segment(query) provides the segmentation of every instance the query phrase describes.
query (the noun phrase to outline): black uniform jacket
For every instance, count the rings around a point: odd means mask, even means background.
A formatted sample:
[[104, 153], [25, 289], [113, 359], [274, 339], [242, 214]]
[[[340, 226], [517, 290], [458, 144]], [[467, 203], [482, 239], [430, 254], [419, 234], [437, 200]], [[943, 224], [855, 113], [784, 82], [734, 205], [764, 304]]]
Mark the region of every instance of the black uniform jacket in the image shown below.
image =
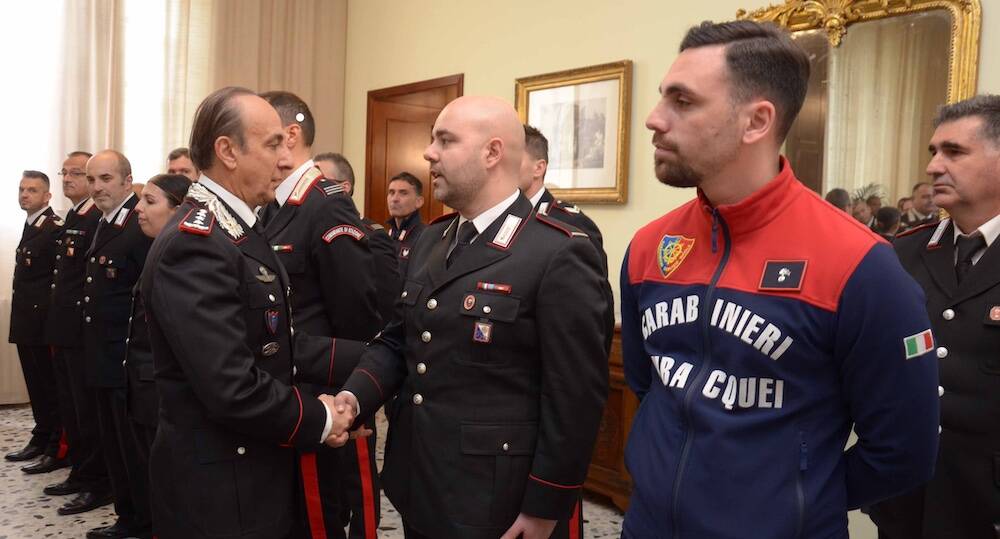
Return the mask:
[[87, 367], [87, 381], [91, 386], [126, 388], [124, 362], [133, 287], [140, 277], [152, 240], [143, 233], [138, 223], [138, 216], [134, 210], [139, 198], [130, 193], [129, 198], [107, 224], [99, 225], [86, 256], [86, 272], [82, 310], [85, 359]]
[[51, 305], [45, 325], [46, 340], [49, 344], [60, 347], [83, 348], [82, 319], [84, 284], [86, 273], [86, 255], [102, 214], [92, 199], [88, 199], [77, 211], [70, 209], [65, 220], [64, 226], [57, 242], [57, 250], [55, 258], [55, 271], [52, 284]]
[[25, 224], [21, 240], [16, 250], [11, 307], [11, 319], [9, 335], [9, 342], [29, 346], [42, 346], [46, 344], [44, 337], [44, 322], [48, 313], [56, 250], [56, 240], [64, 222], [48, 207], [32, 224]]
[[319, 169], [315, 167], [305, 172], [282, 207], [266, 225], [265, 232], [268, 240], [291, 279], [295, 327], [310, 334], [365, 341], [370, 340], [381, 327], [377, 311], [376, 280], [376, 266], [369, 246], [368, 235], [351, 198], [344, 194], [341, 186], [324, 179]]
[[[295, 518], [297, 463], [294, 447], [315, 447], [319, 442], [327, 420], [323, 403], [295, 388], [293, 377], [334, 385], [334, 351], [329, 338], [315, 338], [291, 329], [287, 296], [288, 278], [263, 235], [247, 226], [237, 215], [205, 187], [195, 183], [175, 216], [153, 243], [140, 291], [146, 310], [160, 409], [157, 435], [151, 450], [152, 507], [158, 538], [271, 538], [287, 536]], [[297, 376], [293, 370], [293, 354], [297, 359]]]
[[157, 426], [159, 402], [155, 386], [154, 367], [145, 310], [140, 291], [141, 282], [137, 282], [132, 291], [132, 307], [129, 319], [128, 337], [126, 343], [126, 357], [125, 364], [128, 388], [128, 409], [130, 417], [136, 422], [153, 429]]
[[395, 219], [391, 217], [385, 222], [390, 237], [395, 243], [395, 248], [400, 262], [401, 274], [405, 274], [405, 268], [412, 249], [417, 243], [421, 235], [427, 226], [421, 219], [421, 214], [419, 210], [414, 212], [405, 218], [400, 226], [397, 226]]
[[378, 312], [383, 326], [390, 321], [393, 314], [395, 301], [401, 290], [402, 283], [399, 271], [395, 242], [390, 238], [384, 226], [368, 218], [363, 218], [362, 222], [366, 226], [369, 244], [375, 263]]
[[940, 232], [936, 223], [897, 236], [894, 246], [904, 267], [924, 289], [939, 361], [941, 392], [941, 430], [938, 459], [934, 477], [928, 484], [910, 493], [879, 504], [871, 510], [872, 519], [893, 538], [933, 538], [996, 539], [1000, 523], [1000, 242], [993, 242], [959, 286], [955, 272], [954, 223], [942, 221]]
[[556, 199], [548, 189], [543, 188], [543, 194], [535, 210], [558, 220], [572, 225], [587, 234], [601, 258], [605, 272], [607, 276], [607, 256], [603, 246], [603, 238], [597, 225], [575, 205]]
[[608, 373], [604, 343], [607, 300], [599, 257], [584, 233], [532, 210], [530, 202], [522, 195], [447, 268], [446, 255], [456, 235], [458, 217], [444, 216], [426, 229], [413, 252], [394, 320], [370, 346], [344, 387], [358, 397], [363, 414], [370, 414], [397, 391], [382, 478], [387, 495], [406, 521], [427, 536], [438, 538], [499, 538], [520, 512], [551, 519], [569, 519], [585, 478], [607, 393]]

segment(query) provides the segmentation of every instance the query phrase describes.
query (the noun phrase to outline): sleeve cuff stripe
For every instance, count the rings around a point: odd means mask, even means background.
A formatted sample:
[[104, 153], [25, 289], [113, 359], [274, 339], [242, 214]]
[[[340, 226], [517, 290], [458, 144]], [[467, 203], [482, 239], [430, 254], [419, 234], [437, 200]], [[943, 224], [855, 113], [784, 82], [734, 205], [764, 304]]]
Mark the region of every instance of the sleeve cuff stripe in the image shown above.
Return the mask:
[[362, 373], [369, 377], [378, 390], [381, 398], [384, 398], [384, 394], [382, 389], [380, 385], [377, 380], [371, 373], [364, 369], [357, 369], [357, 371]]
[[581, 488], [582, 485], [576, 485], [572, 486], [562, 485], [543, 480], [529, 473], [529, 478], [535, 481], [550, 487], [569, 490]]
[[336, 338], [331, 338], [330, 360], [328, 374], [328, 379], [327, 386], [332, 386], [332, 383], [334, 375], [334, 361], [336, 346]]
[[297, 387], [292, 386], [292, 388], [298, 401], [299, 406], [299, 410], [298, 419], [294, 428], [286, 443], [291, 444], [297, 434], [302, 421], [303, 415], [303, 405], [300, 393]]

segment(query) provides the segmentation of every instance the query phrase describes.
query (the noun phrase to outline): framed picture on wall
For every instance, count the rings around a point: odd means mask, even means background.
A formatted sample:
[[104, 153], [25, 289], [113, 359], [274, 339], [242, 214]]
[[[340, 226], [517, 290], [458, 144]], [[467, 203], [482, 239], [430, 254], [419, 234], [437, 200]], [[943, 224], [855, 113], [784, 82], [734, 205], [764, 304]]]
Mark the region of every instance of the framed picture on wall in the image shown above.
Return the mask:
[[627, 201], [627, 189], [632, 61], [623, 61], [516, 79], [515, 104], [521, 121], [538, 128], [549, 141], [549, 157], [545, 183], [557, 198], [579, 203], [602, 203], [621, 204]]

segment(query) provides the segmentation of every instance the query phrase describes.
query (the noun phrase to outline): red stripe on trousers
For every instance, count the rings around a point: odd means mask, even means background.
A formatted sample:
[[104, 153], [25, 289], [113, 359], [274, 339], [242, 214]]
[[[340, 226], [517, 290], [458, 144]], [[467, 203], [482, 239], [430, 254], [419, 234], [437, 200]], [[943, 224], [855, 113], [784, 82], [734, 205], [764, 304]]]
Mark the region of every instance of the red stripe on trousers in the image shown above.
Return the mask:
[[66, 436], [66, 432], [64, 428], [61, 433], [56, 459], [61, 459], [65, 458], [68, 452], [68, 444]]
[[366, 539], [376, 539], [375, 528], [376, 530], [373, 484], [372, 485], [369, 455], [366, 437], [360, 437], [355, 439], [359, 472], [363, 498], [363, 507]]
[[305, 453], [300, 455], [300, 460], [304, 494], [310, 531], [310, 536], [314, 539], [327, 539], [323, 514], [322, 500], [319, 490], [318, 477], [315, 453]]
[[570, 519], [569, 524], [569, 539], [580, 539], [580, 510], [581, 508], [579, 500], [574, 508], [574, 511]]

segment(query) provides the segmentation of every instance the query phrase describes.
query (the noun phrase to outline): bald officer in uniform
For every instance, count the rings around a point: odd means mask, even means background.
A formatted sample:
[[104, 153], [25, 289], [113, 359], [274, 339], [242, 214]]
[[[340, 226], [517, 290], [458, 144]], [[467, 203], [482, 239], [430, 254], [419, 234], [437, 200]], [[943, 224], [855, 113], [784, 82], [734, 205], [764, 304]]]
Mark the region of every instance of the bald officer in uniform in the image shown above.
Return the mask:
[[29, 442], [22, 450], [5, 455], [9, 461], [26, 461], [42, 455], [40, 461], [21, 469], [28, 473], [44, 473], [69, 465], [60, 449], [62, 425], [60, 420], [55, 377], [49, 348], [44, 340], [44, 322], [48, 311], [57, 238], [63, 224], [49, 206], [51, 196], [48, 176], [39, 171], [25, 170], [19, 185], [19, 205], [27, 214], [20, 242], [16, 250], [11, 307], [9, 342], [16, 344], [35, 423]]
[[298, 516], [298, 463], [295, 448], [311, 448], [323, 442], [342, 446], [348, 440], [344, 430], [353, 416], [333, 413], [331, 396], [312, 397], [294, 385], [294, 377], [339, 384], [341, 359], [347, 356], [339, 340], [317, 339], [311, 348], [305, 332], [292, 332], [288, 296], [289, 280], [251, 208], [268, 204], [291, 162], [279, 116], [271, 105], [246, 88], [226, 87], [211, 94], [199, 105], [192, 127], [190, 155], [203, 176], [189, 189], [187, 198], [153, 244], [140, 288], [147, 315], [160, 406], [159, 426], [150, 454], [154, 532], [162, 539], [270, 539], [292, 535]]
[[1000, 95], [983, 95], [943, 107], [935, 120], [936, 130], [930, 141], [931, 158], [926, 171], [933, 180], [933, 205], [946, 209], [950, 218], [897, 235], [894, 244], [903, 266], [924, 289], [939, 361], [941, 418], [939, 451], [934, 477], [927, 484], [901, 496], [878, 504], [870, 511], [883, 539], [928, 539], [950, 537], [969, 539], [997, 539], [1000, 535], [1000, 351], [1000, 157]]
[[427, 227], [414, 249], [395, 318], [369, 348], [338, 396], [338, 405], [370, 416], [384, 402], [398, 392], [382, 476], [385, 492], [402, 516], [407, 537], [473, 538], [566, 537], [579, 526], [579, 496], [591, 456], [607, 392], [604, 316], [608, 305], [600, 258], [585, 233], [532, 210], [531, 203], [517, 189], [524, 142], [524, 131], [511, 105], [495, 98], [461, 97], [444, 108], [434, 126], [431, 145], [425, 149], [436, 199], [459, 211]]

